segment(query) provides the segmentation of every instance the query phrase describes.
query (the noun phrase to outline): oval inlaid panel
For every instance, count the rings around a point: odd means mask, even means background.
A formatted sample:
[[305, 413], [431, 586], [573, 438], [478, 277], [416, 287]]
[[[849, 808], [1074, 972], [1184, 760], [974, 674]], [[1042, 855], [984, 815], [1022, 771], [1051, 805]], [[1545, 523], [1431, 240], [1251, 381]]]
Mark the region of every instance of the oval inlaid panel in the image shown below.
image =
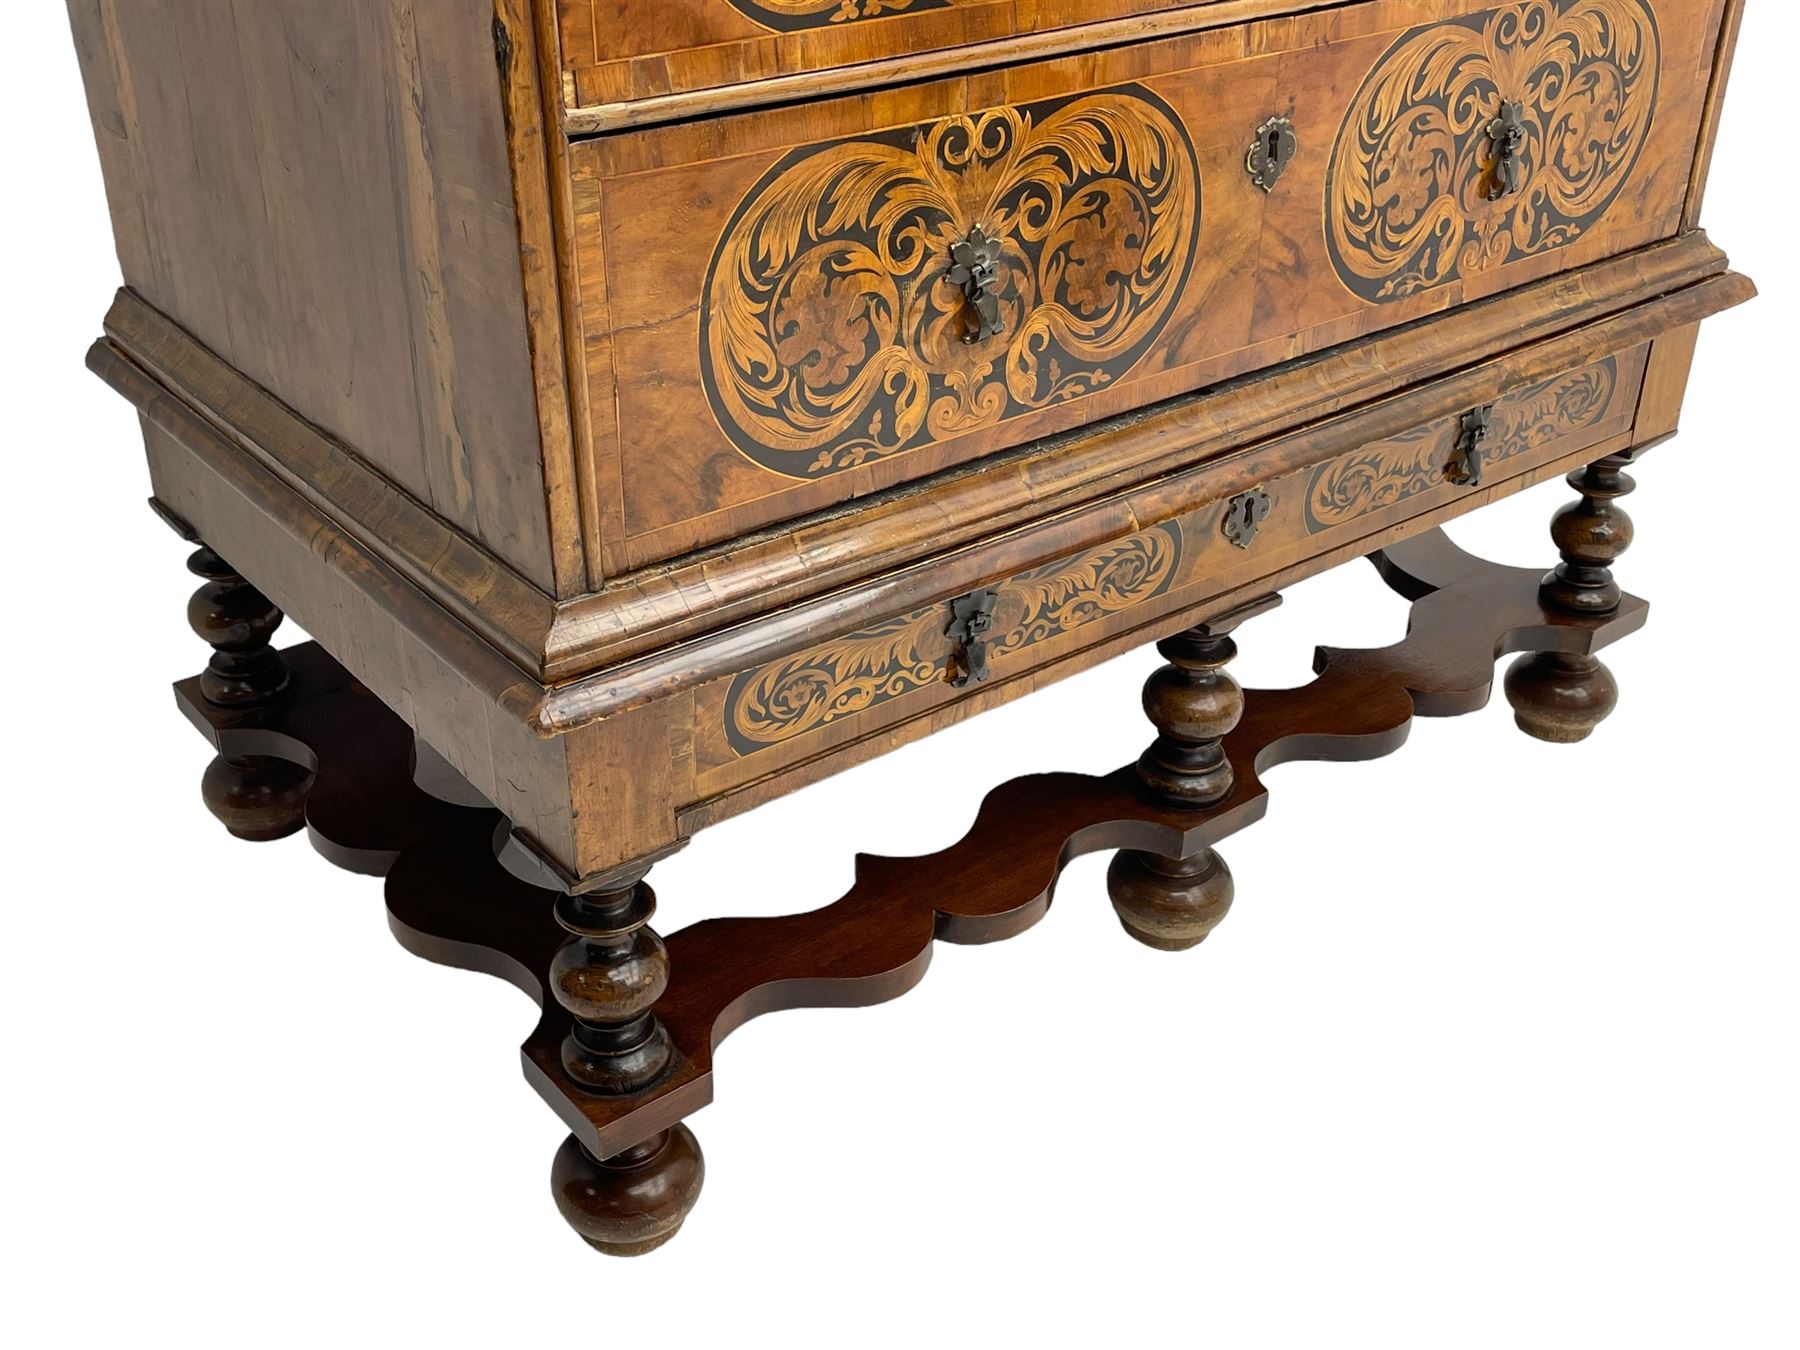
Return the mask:
[[[775, 164], [739, 205], [721, 235], [706, 277], [700, 327], [701, 374], [714, 416], [735, 447], [757, 464], [797, 478], [821, 477], [1084, 395], [1128, 372], [1161, 331], [1189, 273], [1200, 225], [1200, 181], [1194, 150], [1176, 113], [1141, 86], [1124, 86], [1065, 100], [989, 110], [791, 152]], [[947, 279], [952, 248], [976, 227], [998, 242], [999, 335], [968, 345], [969, 307], [962, 290]]]
[[[946, 635], [952, 607], [940, 601], [785, 659], [746, 672], [734, 678], [726, 699], [726, 735], [738, 755], [749, 754], [924, 687], [946, 682], [955, 645]], [[993, 627], [986, 639], [990, 657], [1002, 657], [1129, 609], [1165, 592], [1174, 577], [1182, 552], [1181, 526], [1171, 522], [1015, 577], [999, 585]]]
[[[1367, 446], [1325, 462], [1312, 472], [1305, 501], [1307, 533], [1316, 534], [1445, 484], [1448, 466], [1454, 461], [1460, 419], [1448, 419]], [[1607, 415], [1618, 380], [1617, 359], [1608, 356], [1599, 362], [1509, 394], [1495, 404], [1482, 458], [1495, 465], [1598, 423]]]
[[950, 7], [953, 0], [728, 0], [734, 8], [755, 22], [776, 30], [791, 31]]
[[[1632, 170], [1652, 123], [1660, 75], [1661, 45], [1654, 15], [1645, 0], [1531, 0], [1413, 29], [1387, 51], [1352, 101], [1332, 156], [1326, 190], [1325, 227], [1336, 272], [1350, 290], [1372, 302], [1390, 301], [1573, 242], [1607, 210]], [[1488, 130], [1505, 102], [1520, 105], [1523, 121], [1517, 188], [1495, 200], [1496, 150]]]

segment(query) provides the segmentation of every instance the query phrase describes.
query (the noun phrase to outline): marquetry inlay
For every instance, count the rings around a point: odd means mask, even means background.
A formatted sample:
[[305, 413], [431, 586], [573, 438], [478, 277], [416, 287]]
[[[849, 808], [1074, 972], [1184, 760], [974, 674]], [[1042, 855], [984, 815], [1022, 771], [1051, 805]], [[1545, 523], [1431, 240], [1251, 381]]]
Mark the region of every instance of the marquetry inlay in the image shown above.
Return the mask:
[[[1130, 370], [1161, 331], [1185, 283], [1200, 225], [1200, 181], [1193, 149], [1176, 113], [1146, 88], [1127, 86], [1070, 99], [988, 110], [795, 151], [778, 161], [741, 203], [722, 233], [706, 278], [700, 337], [702, 374], [716, 420], [738, 450], [758, 464], [795, 477], [818, 477], [992, 425], [1108, 386]], [[998, 334], [969, 343], [968, 298], [949, 278], [954, 249], [977, 227], [998, 246], [990, 294], [998, 298]]]
[[[1656, 106], [1662, 47], [1654, 14], [1645, 0], [1528, 0], [1412, 29], [1386, 53], [1352, 99], [1331, 160], [1325, 202], [1325, 227], [1335, 268], [1346, 287], [1369, 301], [1386, 302], [1572, 243], [1600, 218], [1619, 193], [1645, 144]], [[1493, 131], [1505, 105], [1522, 121], [1514, 167], [1501, 176]]]
[[[1313, 471], [1306, 496], [1306, 524], [1309, 535], [1321, 532], [1445, 484], [1454, 461], [1459, 428], [1457, 418], [1425, 425], [1403, 435], [1363, 447], [1323, 463]], [[1542, 447], [1558, 438], [1596, 424], [1607, 415], [1618, 380], [1617, 360], [1609, 358], [1509, 395], [1493, 406], [1482, 458], [1492, 465]]]
[[949, 7], [953, 0], [729, 0], [731, 6], [755, 22], [776, 30], [792, 31]]
[[[726, 701], [726, 732], [738, 754], [748, 754], [916, 690], [955, 678], [949, 659], [956, 646], [946, 635], [949, 608], [936, 602], [790, 657], [746, 672], [733, 680]], [[1002, 582], [987, 643], [990, 659], [1005, 657], [1145, 602], [1166, 590], [1178, 569], [1183, 543], [1180, 525], [1170, 522]]]

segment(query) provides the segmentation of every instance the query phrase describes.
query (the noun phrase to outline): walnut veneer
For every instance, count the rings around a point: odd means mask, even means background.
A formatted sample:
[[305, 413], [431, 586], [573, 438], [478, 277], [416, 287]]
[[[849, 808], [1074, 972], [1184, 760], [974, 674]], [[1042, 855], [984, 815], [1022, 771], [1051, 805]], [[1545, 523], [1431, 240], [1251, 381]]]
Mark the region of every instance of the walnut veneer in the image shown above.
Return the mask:
[[[1521, 728], [1551, 742], [1589, 735], [1618, 695], [1595, 651], [1643, 622], [1610, 570], [1631, 540], [1626, 465], [1675, 431], [1700, 321], [1754, 294], [1697, 225], [1742, 0], [200, 0], [69, 0], [125, 280], [88, 363], [139, 408], [158, 511], [197, 547], [191, 623], [215, 654], [179, 702], [218, 749], [204, 796], [230, 830], [260, 840], [303, 826], [336, 862], [385, 875], [396, 932], [414, 951], [507, 976], [544, 1005], [524, 1063], [574, 1133], [554, 1165], [558, 1206], [595, 1247], [629, 1255], [665, 1241], [694, 1205], [704, 1168], [684, 1117], [710, 1099], [713, 1045], [746, 1018], [781, 1007], [890, 998], [918, 980], [933, 941], [1006, 937], [1042, 914], [1058, 867], [1079, 851], [1118, 848], [1107, 885], [1127, 932], [1167, 950], [1199, 943], [1232, 903], [1233, 877], [1214, 844], [1262, 812], [1260, 771], [1291, 757], [1363, 758], [1397, 748], [1411, 716], [1470, 711], [1485, 701], [1497, 653], [1521, 652], [1504, 685]], [[1115, 654], [1154, 641], [1168, 661], [1144, 693], [1155, 742], [1108, 779], [1055, 775], [998, 788], [968, 841], [930, 860], [865, 860], [854, 894], [810, 914], [655, 931], [650, 866], [707, 825]], [[1304, 576], [1364, 555], [1416, 606], [1409, 638], [1385, 651], [1325, 653], [1307, 690], [1243, 692], [1228, 673], [1238, 627]], [[1491, 568], [1443, 542], [1437, 525], [1565, 473], [1576, 491], [1536, 569]], [[286, 611], [318, 640], [282, 655], [268, 641]], [[1010, 860], [971, 882], [955, 859], [977, 846]]]

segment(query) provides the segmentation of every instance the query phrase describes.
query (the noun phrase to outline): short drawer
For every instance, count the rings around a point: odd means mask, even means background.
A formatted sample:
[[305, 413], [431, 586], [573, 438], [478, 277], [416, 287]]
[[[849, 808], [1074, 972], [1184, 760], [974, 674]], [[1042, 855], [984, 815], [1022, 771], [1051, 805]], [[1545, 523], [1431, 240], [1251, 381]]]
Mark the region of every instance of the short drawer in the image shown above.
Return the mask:
[[1067, 42], [1117, 40], [1117, 22], [1158, 13], [1256, 8], [1240, 0], [939, 0], [613, 0], [556, 0], [558, 39], [564, 76], [564, 103], [569, 109], [629, 118], [629, 106], [648, 100], [731, 88], [784, 77], [814, 75], [876, 62], [951, 52], [974, 45], [1025, 40]]
[[1369, 1], [876, 94], [597, 138], [571, 147], [591, 485], [607, 570], [624, 571], [829, 507], [1673, 235], [1680, 227], [1720, 19], [1720, 0]]
[[[1168, 617], [1221, 596], [1285, 584], [1305, 572], [1373, 550], [1394, 533], [1425, 528], [1577, 463], [1629, 446], [1652, 344], [1643, 344], [1507, 390], [1486, 402], [1379, 441], [1338, 448], [1253, 488], [996, 582], [985, 639], [988, 686], [967, 683], [951, 598], [923, 605], [703, 687], [696, 699], [696, 779], [702, 798], [719, 795], [938, 710], [1057, 666], [1133, 645]], [[1242, 528], [1247, 500], [1255, 528]]]

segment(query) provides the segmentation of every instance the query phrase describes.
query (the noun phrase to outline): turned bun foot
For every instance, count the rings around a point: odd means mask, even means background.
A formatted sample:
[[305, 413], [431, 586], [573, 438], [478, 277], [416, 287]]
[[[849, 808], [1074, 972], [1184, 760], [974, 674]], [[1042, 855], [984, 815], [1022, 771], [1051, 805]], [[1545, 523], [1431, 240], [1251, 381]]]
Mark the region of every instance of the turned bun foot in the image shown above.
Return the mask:
[[306, 800], [315, 775], [299, 764], [271, 756], [217, 756], [211, 762], [203, 775], [201, 789], [206, 806], [233, 836], [253, 842], [264, 842], [292, 835], [304, 826]]
[[674, 1236], [697, 1200], [704, 1178], [704, 1161], [695, 1136], [684, 1124], [677, 1124], [643, 1144], [610, 1159], [598, 1160], [572, 1134], [555, 1155], [551, 1179], [555, 1203], [566, 1220], [590, 1246], [609, 1255], [634, 1256], [649, 1252]]
[[1210, 848], [1188, 859], [1172, 859], [1145, 852], [1127, 850], [1117, 853], [1108, 869], [1107, 885], [1112, 904], [1128, 934], [1149, 946], [1164, 951], [1184, 950], [1198, 945], [1226, 915], [1233, 900], [1233, 877], [1221, 856]]
[[1542, 652], [1523, 655], [1510, 666], [1504, 679], [1504, 690], [1520, 729], [1538, 739], [1555, 743], [1581, 742], [1616, 708], [1619, 686], [1606, 666], [1593, 657]]

